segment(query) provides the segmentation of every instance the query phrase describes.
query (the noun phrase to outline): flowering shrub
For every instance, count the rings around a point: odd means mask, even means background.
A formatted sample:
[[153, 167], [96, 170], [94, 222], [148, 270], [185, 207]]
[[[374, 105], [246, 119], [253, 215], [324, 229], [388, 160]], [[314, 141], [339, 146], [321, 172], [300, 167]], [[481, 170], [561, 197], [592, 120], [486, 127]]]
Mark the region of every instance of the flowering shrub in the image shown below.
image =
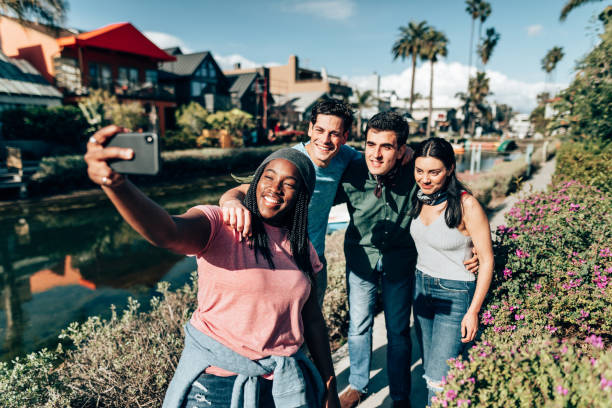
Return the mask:
[[602, 407], [609, 406], [612, 390], [612, 349], [604, 349], [602, 339], [593, 335], [585, 341], [571, 340], [563, 340], [545, 335], [522, 344], [489, 342], [484, 339], [470, 350], [468, 360], [458, 359], [448, 361], [452, 368], [445, 380], [444, 390], [435, 397], [431, 407], [546, 407]]
[[612, 395], [612, 276], [612, 201], [608, 194], [574, 181], [566, 181], [544, 193], [535, 194], [521, 200], [506, 215], [507, 225], [498, 227], [495, 245], [496, 269], [493, 282], [481, 316], [482, 339], [470, 352], [469, 362], [461, 359], [449, 361], [450, 368], [444, 389], [433, 403], [434, 407], [459, 406], [501, 407], [512, 406], [566, 406], [585, 407], [608, 406]]
[[612, 174], [612, 144], [593, 141], [580, 143], [578, 142], [568, 143], [564, 143], [557, 154], [557, 161], [554, 179], [557, 182], [572, 180], [577, 180], [584, 184], [593, 186], [603, 191], [608, 193], [612, 192], [610, 180], [610, 174]]

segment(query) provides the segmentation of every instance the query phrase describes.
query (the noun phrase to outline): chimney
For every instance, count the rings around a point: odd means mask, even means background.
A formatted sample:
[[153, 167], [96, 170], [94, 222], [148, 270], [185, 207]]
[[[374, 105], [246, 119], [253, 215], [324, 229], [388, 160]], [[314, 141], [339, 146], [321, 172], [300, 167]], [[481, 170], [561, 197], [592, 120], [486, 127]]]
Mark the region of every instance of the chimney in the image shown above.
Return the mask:
[[240, 70], [241, 68], [241, 64], [240, 62], [236, 62], [233, 64], [233, 68], [236, 70]]

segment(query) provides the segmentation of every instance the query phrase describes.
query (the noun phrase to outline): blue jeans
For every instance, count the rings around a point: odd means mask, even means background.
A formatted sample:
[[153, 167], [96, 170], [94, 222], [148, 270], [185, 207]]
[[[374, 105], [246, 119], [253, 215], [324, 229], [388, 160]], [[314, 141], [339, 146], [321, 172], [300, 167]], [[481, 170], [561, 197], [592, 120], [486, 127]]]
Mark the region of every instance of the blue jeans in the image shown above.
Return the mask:
[[[193, 383], [183, 403], [182, 408], [230, 408], [233, 387], [236, 376], [224, 377], [216, 376], [211, 374], [201, 373], [199, 377]], [[260, 378], [258, 380], [259, 407], [264, 408], [275, 408], [272, 395], [272, 381]]]
[[450, 280], [431, 277], [417, 269], [415, 275], [415, 285], [413, 307], [416, 328], [423, 358], [424, 377], [427, 381], [428, 393], [428, 402], [435, 393], [442, 390], [441, 382], [448, 370], [447, 360], [459, 356], [466, 348], [467, 344], [461, 342], [461, 322], [471, 303], [474, 293], [476, 281], [468, 281]]
[[390, 281], [383, 272], [374, 272], [371, 280], [364, 279], [347, 269], [347, 286], [349, 306], [349, 320], [348, 340], [350, 364], [349, 382], [351, 387], [361, 392], [366, 392], [369, 381], [369, 373], [371, 364], [372, 342], [372, 331], [379, 280], [382, 293], [382, 299], [387, 335], [387, 367], [391, 400], [408, 400], [410, 396], [410, 385], [411, 349], [410, 326], [411, 303], [414, 277], [412, 273], [406, 273], [406, 277], [398, 281]]

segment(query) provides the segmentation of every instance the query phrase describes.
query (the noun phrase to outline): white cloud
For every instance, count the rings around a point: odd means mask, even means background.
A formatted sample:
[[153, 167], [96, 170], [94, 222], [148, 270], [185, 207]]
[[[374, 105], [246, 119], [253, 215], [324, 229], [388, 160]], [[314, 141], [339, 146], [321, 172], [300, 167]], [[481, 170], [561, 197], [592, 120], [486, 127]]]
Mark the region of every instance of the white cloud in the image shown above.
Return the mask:
[[191, 53], [194, 51], [186, 45], [184, 41], [177, 37], [167, 33], [152, 31], [146, 31], [142, 33], [145, 35], [145, 36], [159, 47], [163, 49], [166, 48], [176, 47], [176, 46], [180, 47], [183, 53]]
[[[536, 96], [545, 90], [555, 92], [568, 85], [559, 83], [546, 85], [543, 81], [527, 82], [513, 79], [500, 72], [494, 71], [487, 71], [487, 75], [490, 79], [490, 88], [493, 93], [487, 99], [490, 103], [495, 102], [499, 104], [504, 103], [521, 112], [530, 112], [536, 105]], [[468, 66], [455, 62], [448, 62], [443, 60], [435, 64], [434, 71], [434, 92], [433, 101], [434, 107], [458, 107], [462, 103], [454, 96], [459, 92], [465, 92], [467, 88]], [[407, 68], [400, 73], [381, 76], [381, 91], [395, 91], [399, 98], [410, 98], [411, 69]], [[429, 96], [430, 70], [429, 62], [416, 68], [415, 91], [425, 98]], [[368, 89], [376, 90], [376, 77], [372, 75], [351, 77], [346, 79], [356, 87], [363, 90]], [[427, 106], [428, 99], [415, 100], [415, 106]], [[398, 106], [404, 106], [404, 102], [399, 101]]]
[[528, 36], [533, 37], [537, 36], [542, 33], [543, 27], [543, 26], [539, 24], [534, 24], [536, 25], [531, 25], [526, 28], [526, 29]]
[[234, 64], [240, 63], [242, 69], [250, 69], [258, 67], [264, 66], [268, 67], [282, 65], [275, 62], [260, 63], [252, 61], [241, 55], [237, 54], [233, 54], [225, 56], [214, 54], [214, 58], [215, 60], [222, 70], [230, 70], [234, 68]]
[[290, 12], [294, 12], [306, 14], [310, 14], [316, 17], [320, 17], [335, 20], [345, 20], [353, 16], [356, 5], [354, 0], [309, 0], [307, 1], [294, 1], [284, 5], [284, 10]]

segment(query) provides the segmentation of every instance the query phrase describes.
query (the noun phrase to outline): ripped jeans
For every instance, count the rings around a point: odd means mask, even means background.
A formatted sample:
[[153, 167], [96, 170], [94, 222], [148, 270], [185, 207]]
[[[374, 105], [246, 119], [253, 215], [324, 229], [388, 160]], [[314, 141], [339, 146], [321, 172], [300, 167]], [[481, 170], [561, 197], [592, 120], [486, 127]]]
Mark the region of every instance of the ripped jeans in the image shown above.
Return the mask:
[[[183, 403], [182, 408], [230, 408], [233, 387], [236, 376], [224, 377], [216, 376], [211, 374], [201, 373], [192, 385]], [[259, 391], [258, 395], [259, 401], [258, 406], [261, 408], [275, 408], [272, 395], [272, 381], [261, 378], [258, 379]]]
[[417, 269], [415, 275], [415, 286], [413, 302], [413, 311], [415, 319], [415, 325], [423, 359], [424, 377], [427, 383], [428, 393], [428, 406], [435, 393], [442, 390], [442, 381], [448, 370], [447, 360], [458, 356], [463, 353], [469, 343], [461, 343], [461, 322], [471, 303], [474, 293], [476, 282], [444, 279], [431, 277]]

